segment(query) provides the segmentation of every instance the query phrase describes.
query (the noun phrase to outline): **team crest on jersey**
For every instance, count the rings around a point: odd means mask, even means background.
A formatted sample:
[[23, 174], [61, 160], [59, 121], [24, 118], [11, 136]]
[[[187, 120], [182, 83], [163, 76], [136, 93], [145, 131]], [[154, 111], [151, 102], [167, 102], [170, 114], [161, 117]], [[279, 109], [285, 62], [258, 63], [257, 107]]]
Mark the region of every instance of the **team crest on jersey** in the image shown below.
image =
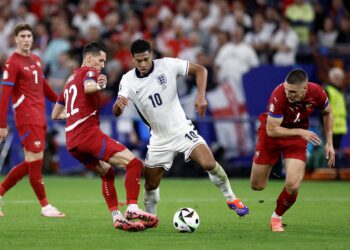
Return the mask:
[[3, 73], [3, 80], [6, 80], [9, 76], [9, 74], [7, 70], [6, 69]]
[[87, 74], [88, 77], [94, 77], [95, 75], [96, 74], [92, 71], [88, 71]]
[[167, 80], [165, 74], [162, 74], [156, 77], [158, 84], [160, 84], [164, 90], [167, 86], [166, 87]]
[[36, 63], [38, 67], [41, 67], [41, 64], [38, 60]]

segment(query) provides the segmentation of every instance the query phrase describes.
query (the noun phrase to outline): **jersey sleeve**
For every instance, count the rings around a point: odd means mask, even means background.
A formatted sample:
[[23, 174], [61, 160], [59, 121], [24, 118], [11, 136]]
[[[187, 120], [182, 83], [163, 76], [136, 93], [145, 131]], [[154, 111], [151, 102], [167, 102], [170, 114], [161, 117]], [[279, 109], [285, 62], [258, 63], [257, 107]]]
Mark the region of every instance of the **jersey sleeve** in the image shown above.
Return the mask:
[[15, 85], [17, 73], [17, 65], [9, 62], [6, 62], [4, 67], [3, 68], [3, 72], [1, 81], [0, 100], [0, 128], [6, 128], [7, 120], [7, 114], [9, 106], [10, 98], [12, 94], [13, 86]]
[[18, 65], [13, 63], [14, 62], [6, 62], [3, 68], [3, 72], [1, 84], [10, 86], [14, 86], [16, 82], [18, 73]]
[[317, 106], [320, 110], [324, 110], [329, 105], [329, 101], [328, 96], [326, 92], [321, 86], [317, 86], [318, 98], [317, 102]]
[[88, 68], [84, 74], [83, 77], [83, 82], [86, 83], [84, 82], [88, 80], [92, 80], [96, 82], [97, 82], [97, 80], [99, 73], [97, 69], [95, 68]]
[[129, 98], [129, 90], [126, 78], [126, 76], [124, 75], [121, 80], [119, 86], [118, 96], [122, 96], [126, 98]]
[[65, 105], [64, 94], [64, 89], [59, 96], [56, 102], [59, 104], [64, 106]]
[[274, 118], [283, 118], [283, 99], [280, 93], [279, 89], [275, 89], [272, 93], [269, 100], [268, 105], [268, 115]]
[[188, 74], [189, 63], [187, 60], [183, 60], [178, 58], [171, 58], [165, 57], [167, 58], [164, 58], [165, 63], [167, 64], [170, 69], [175, 71], [176, 73], [176, 75], [180, 75], [185, 76]]

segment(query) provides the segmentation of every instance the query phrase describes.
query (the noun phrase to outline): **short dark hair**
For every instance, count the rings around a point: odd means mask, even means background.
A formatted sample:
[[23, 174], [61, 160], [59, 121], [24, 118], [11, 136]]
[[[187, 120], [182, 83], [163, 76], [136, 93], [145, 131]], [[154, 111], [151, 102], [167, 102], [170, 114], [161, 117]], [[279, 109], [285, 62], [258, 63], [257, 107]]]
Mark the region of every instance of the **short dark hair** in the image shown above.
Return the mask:
[[100, 54], [100, 51], [102, 51], [106, 53], [106, 48], [102, 43], [96, 42], [92, 42], [87, 44], [86, 44], [83, 49], [83, 56], [84, 58], [87, 53], [90, 53], [97, 56], [98, 55]]
[[152, 49], [150, 43], [148, 41], [141, 39], [136, 39], [131, 45], [130, 51], [133, 57], [136, 53], [142, 53], [148, 51], [152, 52], [151, 51]]
[[306, 72], [302, 69], [300, 68], [296, 68], [289, 72], [285, 80], [288, 84], [298, 84], [302, 83], [306, 81], [308, 81], [308, 76]]
[[21, 23], [17, 24], [14, 30], [15, 37], [16, 36], [22, 31], [27, 30], [31, 32], [33, 35], [33, 30], [31, 26], [29, 24], [25, 23]]

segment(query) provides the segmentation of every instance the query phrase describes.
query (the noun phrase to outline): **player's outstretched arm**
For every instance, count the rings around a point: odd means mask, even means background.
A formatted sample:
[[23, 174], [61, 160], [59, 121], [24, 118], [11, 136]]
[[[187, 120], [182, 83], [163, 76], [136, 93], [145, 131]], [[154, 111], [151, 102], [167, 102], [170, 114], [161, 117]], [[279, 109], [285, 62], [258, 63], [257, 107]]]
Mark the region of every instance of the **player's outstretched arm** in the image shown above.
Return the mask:
[[334, 167], [335, 165], [335, 151], [333, 145], [333, 134], [334, 118], [332, 109], [330, 105], [328, 105], [322, 112], [326, 141], [325, 150], [326, 158], [328, 161], [328, 167]]
[[313, 144], [314, 145], [318, 145], [321, 143], [321, 139], [313, 132], [305, 129], [297, 128], [286, 128], [281, 126], [281, 124], [283, 120], [283, 118], [276, 118], [269, 116], [268, 116], [267, 120], [266, 131], [269, 137], [281, 137], [296, 136], [300, 136], [305, 140]]
[[65, 108], [65, 106], [58, 103], [56, 103], [54, 107], [52, 112], [51, 117], [54, 120], [60, 120], [65, 119], [67, 118], [67, 114]]
[[207, 104], [206, 98], [205, 97], [207, 82], [207, 70], [202, 66], [198, 64], [193, 63], [189, 63], [189, 68], [188, 73], [192, 75], [195, 75], [196, 79], [197, 89], [197, 96], [195, 102], [195, 106], [196, 112], [200, 115], [198, 116], [204, 117], [206, 112]]
[[95, 80], [91, 79], [86, 80], [84, 83], [84, 92], [87, 94], [92, 94], [96, 92], [101, 90], [102, 89], [106, 88], [107, 83], [107, 79], [106, 75], [102, 74], [101, 73], [98, 77], [97, 82]]
[[125, 108], [125, 107], [128, 103], [128, 99], [126, 97], [118, 95], [117, 99], [113, 106], [112, 111], [114, 115], [118, 117], [119, 116], [122, 114]]

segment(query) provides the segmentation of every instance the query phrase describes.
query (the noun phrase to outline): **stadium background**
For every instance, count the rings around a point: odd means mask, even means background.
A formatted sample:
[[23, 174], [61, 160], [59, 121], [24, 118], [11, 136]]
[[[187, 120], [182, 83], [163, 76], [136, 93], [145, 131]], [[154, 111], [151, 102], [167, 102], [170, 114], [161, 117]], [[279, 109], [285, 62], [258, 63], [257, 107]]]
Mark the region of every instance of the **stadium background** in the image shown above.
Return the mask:
[[[0, 65], [16, 49], [11, 31], [17, 22], [27, 22], [34, 26], [35, 33], [34, 52], [40, 55], [44, 63], [46, 76], [54, 90], [59, 93], [65, 81], [75, 68], [80, 65], [82, 48], [86, 42], [98, 40], [106, 44], [109, 50], [109, 60], [105, 72], [110, 80], [107, 90], [102, 93], [101, 126], [103, 130], [132, 149], [139, 157], [144, 158], [149, 135], [148, 130], [142, 123], [131, 107], [124, 117], [117, 119], [111, 115], [111, 108], [117, 95], [118, 83], [121, 75], [131, 68], [129, 46], [132, 41], [138, 38], [150, 39], [154, 48], [156, 57], [169, 56], [178, 57], [205, 65], [209, 73], [207, 93], [209, 107], [206, 119], [198, 119], [194, 113], [193, 104], [195, 92], [193, 79], [179, 79], [179, 95], [188, 117], [194, 120], [198, 129], [230, 176], [245, 176], [249, 174], [255, 139], [258, 114], [265, 111], [268, 98], [274, 87], [283, 81], [287, 72], [294, 67], [301, 67], [307, 71], [312, 81], [325, 85], [328, 81], [328, 70], [335, 65], [344, 69], [347, 75], [344, 91], [349, 108], [350, 100], [349, 71], [350, 53], [350, 29], [349, 2], [340, 0], [298, 1], [309, 15], [307, 20], [299, 20], [298, 16], [289, 23], [291, 33], [293, 29], [304, 28], [301, 33], [294, 33], [299, 38], [291, 46], [292, 55], [286, 61], [276, 59], [277, 50], [272, 46], [272, 41], [285, 45], [287, 41], [275, 39], [281, 21], [286, 15], [291, 19], [295, 17], [287, 11], [293, 4], [293, 0], [277, 1], [272, 0], [222, 1], [173, 1], [169, 0], [147, 1], [128, 1], [98, 0], [64, 1], [52, 0], [26, 1], [6, 0], [0, 2]], [[53, 104], [47, 103], [48, 133], [45, 166], [45, 172], [60, 174], [86, 173], [83, 167], [66, 152], [64, 137], [64, 123], [51, 121], [49, 117]], [[7, 155], [4, 159], [2, 173], [6, 173], [23, 158], [20, 142], [17, 133], [12, 131], [14, 136]], [[200, 176], [205, 174], [192, 163], [186, 164], [178, 157], [169, 175], [174, 176]], [[349, 167], [350, 137], [348, 133], [343, 140], [338, 166]], [[322, 135], [319, 116], [317, 112], [312, 118], [311, 129]], [[220, 50], [232, 42], [236, 45], [227, 57], [220, 55]], [[310, 169], [324, 167], [321, 160], [309, 162]], [[9, 124], [13, 129], [12, 111], [10, 109]], [[309, 152], [312, 156], [316, 151], [309, 147]], [[326, 27], [330, 21], [334, 27]], [[239, 35], [240, 26], [244, 34]]]

